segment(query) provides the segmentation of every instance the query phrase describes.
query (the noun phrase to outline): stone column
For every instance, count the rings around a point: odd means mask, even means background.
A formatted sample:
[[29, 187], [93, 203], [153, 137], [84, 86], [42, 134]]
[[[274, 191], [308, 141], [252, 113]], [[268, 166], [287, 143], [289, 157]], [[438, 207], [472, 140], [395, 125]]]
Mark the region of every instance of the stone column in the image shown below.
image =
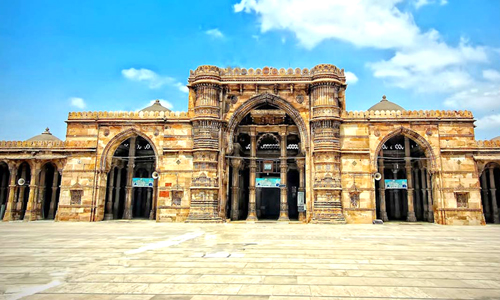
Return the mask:
[[46, 216], [45, 215], [45, 204], [46, 198], [45, 200], [46, 182], [47, 168], [44, 167], [41, 171], [40, 176], [40, 180], [39, 182], [36, 200], [37, 209], [39, 212], [37, 218], [38, 219], [44, 219], [48, 217]]
[[[16, 204], [17, 205], [16, 210], [18, 214], [21, 214], [22, 210], [25, 209], [24, 204], [24, 197], [26, 188], [26, 184], [23, 185], [18, 188], [18, 193], [16, 201], [17, 201]], [[26, 167], [23, 167], [21, 171], [21, 178], [25, 179], [27, 182], [26, 178], [27, 172]]]
[[38, 175], [40, 171], [37, 164], [31, 170], [30, 188], [29, 193], [27, 206], [25, 214], [23, 221], [32, 221], [36, 220], [36, 215], [37, 215], [35, 199], [36, 194], [38, 187]]
[[59, 187], [59, 173], [57, 169], [54, 170], [52, 189], [51, 200], [49, 210], [48, 218], [50, 219], [54, 219], [55, 217], [55, 213], [57, 209], [56, 205], [57, 195], [57, 191]]
[[426, 219], [426, 215], [427, 203], [423, 202], [422, 201], [422, 205], [420, 201], [421, 199], [421, 192], [419, 179], [419, 169], [415, 168], [414, 168], [413, 172], [415, 188], [415, 192], [416, 206], [418, 211], [418, 207], [419, 208], [423, 210], [423, 215], [425, 220]]
[[[2, 179], [0, 187], [0, 213], [1, 211], [1, 206], [4, 206], [5, 204], [4, 211], [6, 210], [7, 203], [5, 203], [6, 194], [5, 192], [8, 188], [7, 183], [8, 185], [8, 179], [6, 175], [8, 174], [4, 173], [2, 177]], [[0, 217], [4, 217], [2, 216], [0, 216]]]
[[[379, 167], [378, 171], [381, 175], [381, 178], [379, 182], [379, 187], [380, 209], [380, 216], [383, 222], [387, 222], [389, 221], [387, 213], [385, 193], [385, 178], [384, 173], [385, 167], [383, 158], [379, 158], [379, 164], [378, 162]], [[381, 150], [380, 153], [381, 157], [383, 157], [383, 150]]]
[[125, 207], [123, 217], [123, 219], [132, 219], [132, 212], [133, 202], [132, 204], [133, 196], [133, 188], [132, 183], [133, 181], [134, 163], [136, 144], [136, 136], [130, 138], [130, 143], [127, 170], [126, 196], [125, 201]]
[[110, 172], [110, 178], [108, 184], [108, 198], [106, 204], [106, 212], [104, 216], [104, 220], [109, 220], [113, 219], [113, 191], [115, 175], [115, 167], [112, 167]]
[[235, 158], [231, 159], [231, 166], [233, 167], [232, 176], [232, 185], [231, 189], [232, 193], [231, 204], [231, 216], [232, 220], [238, 220], [239, 216], [239, 196], [240, 192], [239, 183], [239, 178], [240, 176], [239, 171], [242, 165], [242, 159], [238, 158]]
[[150, 219], [152, 207], [152, 205], [151, 205], [153, 201], [152, 196], [153, 187], [147, 187], [146, 196], [145, 212], [144, 218], [145, 217], [149, 219]]
[[287, 158], [287, 129], [286, 125], [280, 125], [280, 139], [281, 137], [280, 143], [281, 143], [280, 147], [281, 151], [280, 166], [280, 215], [278, 221], [289, 221], [288, 202], [288, 197], [287, 176], [288, 169]]
[[421, 188], [422, 192], [422, 196], [424, 208], [424, 220], [429, 221], [429, 211], [430, 209], [427, 197], [427, 190], [426, 175], [427, 171], [425, 168], [421, 168], [420, 171], [420, 178], [422, 186]]
[[257, 165], [256, 160], [256, 128], [252, 126], [250, 129], [251, 147], [250, 167], [249, 186], [249, 197], [248, 214], [247, 221], [257, 221], [256, 208], [256, 192], [255, 188], [256, 174]]
[[[391, 191], [393, 195], [393, 199], [391, 199], [392, 203], [394, 203], [395, 204], [391, 206], [392, 210], [394, 212], [394, 216], [397, 220], [398, 219], [401, 217], [401, 212], [399, 200], [399, 195], [400, 191], [397, 189], [393, 189], [389, 191]], [[393, 175], [393, 179], [397, 179], [398, 177], [397, 175], [398, 171], [399, 170], [395, 169], [393, 171], [392, 169]]]
[[414, 210], [414, 195], [412, 169], [411, 162], [410, 143], [409, 138], [405, 136], [404, 138], [405, 146], [405, 165], [407, 180], [407, 195], [408, 207], [407, 222], [416, 222], [416, 218]]
[[[299, 185], [298, 192], [300, 192], [304, 193], [304, 202], [305, 200], [305, 158], [296, 158], [296, 163], [299, 170]], [[299, 221], [305, 221], [306, 219], [306, 213], [304, 212], [299, 212]]]
[[433, 201], [432, 192], [431, 182], [430, 173], [428, 168], [425, 173], [426, 175], [426, 187], [428, 206], [428, 219], [427, 217], [428, 222], [434, 223]]
[[481, 189], [482, 197], [484, 200], [483, 208], [485, 216], [485, 218], [487, 218], [489, 219], [491, 214], [490, 209], [488, 194], [487, 180], [486, 175], [487, 170], [484, 170], [481, 175]]
[[492, 207], [493, 215], [493, 219], [495, 224], [500, 223], [499, 216], [498, 206], [496, 196], [496, 187], [494, 177], [494, 169], [493, 167], [489, 167], [490, 183], [490, 190]]
[[15, 204], [16, 188], [16, 179], [18, 170], [17, 165], [9, 165], [9, 173], [10, 177], [9, 184], [9, 190], [7, 203], [4, 216], [3, 221], [12, 221], [13, 219], [13, 212], [15, 208]]
[[118, 219], [118, 213], [120, 198], [121, 185], [122, 167], [117, 167], [117, 175], [115, 185], [114, 207], [113, 210], [113, 219]]

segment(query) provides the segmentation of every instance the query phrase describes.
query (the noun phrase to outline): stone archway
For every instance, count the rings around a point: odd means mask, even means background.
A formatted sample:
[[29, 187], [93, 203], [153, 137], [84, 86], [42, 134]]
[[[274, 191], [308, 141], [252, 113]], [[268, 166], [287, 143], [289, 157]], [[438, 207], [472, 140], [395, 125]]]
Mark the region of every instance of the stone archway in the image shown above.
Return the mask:
[[293, 106], [284, 99], [278, 96], [267, 93], [264, 93], [259, 95], [255, 96], [244, 102], [241, 106], [236, 109], [228, 123], [226, 134], [227, 138], [227, 153], [232, 153], [234, 146], [234, 133], [236, 128], [245, 116], [247, 116], [250, 111], [258, 106], [266, 104], [279, 108], [286, 112], [293, 120], [299, 129], [301, 144], [301, 151], [304, 155], [309, 147], [309, 143], [308, 128], [300, 114]]
[[486, 223], [493, 223], [497, 224], [500, 223], [499, 203], [500, 197], [500, 164], [496, 162], [488, 162], [485, 166], [480, 176], [481, 192], [481, 201], [482, 203], [484, 216]]

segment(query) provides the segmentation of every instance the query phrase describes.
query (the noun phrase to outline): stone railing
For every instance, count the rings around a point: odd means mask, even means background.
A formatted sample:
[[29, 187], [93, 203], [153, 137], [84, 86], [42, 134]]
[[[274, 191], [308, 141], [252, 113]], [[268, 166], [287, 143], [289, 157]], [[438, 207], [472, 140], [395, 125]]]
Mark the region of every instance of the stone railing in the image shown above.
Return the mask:
[[493, 140], [480, 140], [476, 141], [478, 149], [479, 148], [494, 148], [499, 149], [500, 147], [500, 140], [495, 141]]
[[430, 110], [418, 110], [420, 111], [412, 110], [405, 110], [401, 111], [344, 111], [342, 114], [342, 118], [347, 119], [361, 119], [394, 118], [427, 119], [468, 119], [472, 120], [473, 116], [472, 112], [468, 111], [458, 111]]
[[65, 142], [63, 141], [0, 141], [0, 148], [64, 148], [65, 146]]
[[122, 112], [124, 111], [110, 112], [100, 112], [70, 112], [68, 116], [68, 120], [77, 120], [90, 119], [94, 120], [105, 119], [179, 119], [188, 118], [188, 112], [175, 112], [142, 111]]
[[307, 68], [302, 69], [298, 68], [293, 69], [291, 68], [286, 69], [282, 68], [279, 69], [271, 67], [257, 68], [258, 69], [248, 68], [250, 69], [236, 67], [234, 68], [229, 67], [227, 68], [219, 68], [215, 66], [200, 66], [195, 70], [190, 70], [190, 77], [203, 76], [203, 75], [220, 76], [282, 76], [305, 77], [309, 77], [322, 74], [332, 74], [345, 79], [344, 69], [340, 69], [334, 65], [328, 64], [321, 64], [314, 67], [310, 70]]

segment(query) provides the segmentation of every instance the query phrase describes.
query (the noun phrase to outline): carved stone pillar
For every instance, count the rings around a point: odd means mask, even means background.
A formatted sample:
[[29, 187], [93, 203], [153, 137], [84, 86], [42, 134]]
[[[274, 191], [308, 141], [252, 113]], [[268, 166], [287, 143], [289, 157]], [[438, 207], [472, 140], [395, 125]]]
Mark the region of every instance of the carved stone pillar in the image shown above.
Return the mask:
[[13, 164], [9, 164], [9, 173], [10, 177], [9, 184], [9, 190], [7, 203], [4, 216], [3, 221], [12, 221], [13, 219], [13, 212], [15, 208], [15, 204], [16, 188], [16, 180], [18, 169], [17, 165]]
[[434, 223], [434, 219], [433, 204], [432, 190], [430, 174], [429, 170], [427, 169], [425, 173], [426, 177], [426, 187], [428, 206], [428, 216], [427, 220], [432, 223]]
[[57, 169], [54, 170], [53, 181], [51, 199], [49, 210], [48, 218], [50, 219], [54, 219], [55, 217], [55, 213], [57, 209], [56, 205], [57, 195], [57, 191], [59, 187], [59, 173]]
[[425, 220], [426, 219], [426, 215], [427, 203], [423, 202], [422, 205], [420, 201], [421, 199], [421, 192], [419, 179], [419, 169], [415, 168], [413, 170], [413, 176], [415, 187], [415, 195], [417, 211], [418, 209], [419, 208], [423, 210], [423, 215]]
[[288, 199], [287, 174], [288, 170], [287, 157], [287, 133], [286, 129], [287, 129], [286, 125], [284, 126], [280, 126], [280, 139], [281, 137], [280, 144], [281, 153], [280, 166], [280, 182], [281, 186], [280, 189], [280, 215], [278, 221], [289, 221], [288, 206]]
[[405, 165], [407, 180], [407, 185], [408, 187], [407, 192], [408, 208], [407, 221], [410, 222], [416, 222], [416, 218], [414, 210], [414, 195], [412, 170], [410, 152], [410, 143], [408, 137], [405, 136], [404, 140], [405, 146]]
[[256, 208], [256, 191], [255, 189], [256, 173], [257, 166], [256, 161], [256, 128], [252, 126], [250, 130], [251, 146], [250, 168], [249, 185], [249, 197], [248, 214], [247, 221], [257, 221]]
[[106, 212], [104, 216], [104, 220], [109, 220], [113, 219], [113, 191], [115, 175], [115, 167], [112, 167], [110, 173], [110, 178], [108, 184], [108, 193], [107, 191], [108, 196], [106, 204]]
[[118, 213], [120, 198], [121, 185], [122, 167], [117, 167], [117, 175], [115, 185], [114, 208], [113, 206], [113, 219], [117, 219], [118, 217]]
[[[4, 207], [4, 212], [5, 210], [7, 205], [6, 204], [8, 203], [5, 203], [6, 197], [6, 193], [5, 193], [8, 188], [8, 178], [6, 173], [4, 173], [2, 177], [2, 179], [0, 187], [0, 210], [3, 205]], [[0, 216], [0, 217], [4, 217], [2, 216]]]
[[500, 223], [498, 207], [496, 196], [496, 188], [494, 174], [494, 168], [490, 166], [489, 170], [490, 180], [490, 191], [492, 207], [493, 215], [493, 220], [495, 224]]
[[35, 199], [36, 201], [36, 195], [38, 188], [38, 175], [40, 171], [38, 165], [35, 165], [31, 170], [30, 188], [29, 193], [27, 206], [25, 215], [23, 219], [23, 221], [32, 221], [36, 220], [37, 214]]
[[149, 187], [147, 187], [147, 192], [146, 196], [147, 198], [145, 208], [145, 213], [144, 217], [146, 217], [149, 219], [151, 215], [151, 211], [152, 207], [151, 203], [153, 202], [152, 196], [152, 192], [153, 188]]
[[[401, 212], [399, 199], [399, 195], [400, 191], [396, 189], [392, 189], [391, 191], [393, 196], [391, 200], [391, 201], [393, 204], [391, 207], [395, 218], [398, 219], [401, 217]], [[397, 179], [398, 177], [397, 175], [398, 171], [399, 170], [395, 169], [393, 171], [392, 169], [393, 175], [393, 179]]]
[[484, 214], [486, 219], [489, 219], [491, 214], [490, 209], [488, 194], [488, 190], [486, 174], [486, 172], [488, 171], [484, 170], [481, 175], [481, 190], [483, 201], [483, 206]]
[[[296, 162], [299, 172], [299, 186], [298, 191], [304, 193], [304, 200], [305, 198], [305, 158], [301, 157], [303, 158], [296, 158]], [[300, 212], [299, 210], [299, 221], [305, 221], [306, 219], [306, 213], [304, 212]]]
[[132, 204], [133, 196], [133, 186], [132, 186], [134, 167], [134, 163], [136, 144], [136, 136], [130, 138], [130, 144], [128, 160], [127, 171], [127, 179], [126, 190], [125, 207], [124, 212], [123, 219], [132, 219], [132, 212], [133, 202]]
[[427, 170], [424, 168], [422, 168], [420, 174], [420, 178], [422, 186], [421, 188], [422, 192], [423, 201], [424, 207], [424, 220], [430, 221], [429, 220], [429, 209], [430, 211], [427, 195], [427, 189], [426, 176]]
[[[379, 188], [380, 208], [380, 216], [383, 222], [385, 222], [389, 221], [387, 213], [386, 205], [385, 192], [385, 179], [384, 172], [385, 168], [384, 163], [384, 159], [379, 157], [379, 168], [378, 172], [381, 174], [381, 178], [379, 182]], [[383, 157], [383, 150], [381, 150], [379, 154]]]
[[[20, 218], [20, 215], [24, 209], [27, 209], [24, 206], [24, 198], [26, 187], [26, 185], [24, 184], [18, 188], [18, 193], [16, 201], [17, 201], [16, 206], [17, 204], [16, 210]], [[27, 171], [26, 167], [23, 167], [21, 173], [21, 178], [22, 178], [26, 180], [27, 172]]]
[[232, 174], [232, 185], [231, 189], [232, 193], [231, 212], [231, 216], [232, 220], [238, 220], [239, 216], [239, 196], [240, 192], [239, 181], [240, 176], [239, 171], [242, 166], [243, 160], [239, 158], [234, 158], [232, 159], [231, 160], [231, 166], [233, 167]]

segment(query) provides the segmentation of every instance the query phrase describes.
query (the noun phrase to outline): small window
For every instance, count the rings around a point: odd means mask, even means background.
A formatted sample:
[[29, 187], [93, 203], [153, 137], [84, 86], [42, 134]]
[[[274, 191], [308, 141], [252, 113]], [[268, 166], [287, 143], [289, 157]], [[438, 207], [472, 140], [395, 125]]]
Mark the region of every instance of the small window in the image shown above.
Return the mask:
[[467, 192], [455, 192], [455, 196], [457, 201], [457, 207], [460, 208], [468, 208], [469, 193]]
[[81, 201], [83, 194], [83, 190], [70, 190], [71, 198], [71, 205], [81, 205]]

